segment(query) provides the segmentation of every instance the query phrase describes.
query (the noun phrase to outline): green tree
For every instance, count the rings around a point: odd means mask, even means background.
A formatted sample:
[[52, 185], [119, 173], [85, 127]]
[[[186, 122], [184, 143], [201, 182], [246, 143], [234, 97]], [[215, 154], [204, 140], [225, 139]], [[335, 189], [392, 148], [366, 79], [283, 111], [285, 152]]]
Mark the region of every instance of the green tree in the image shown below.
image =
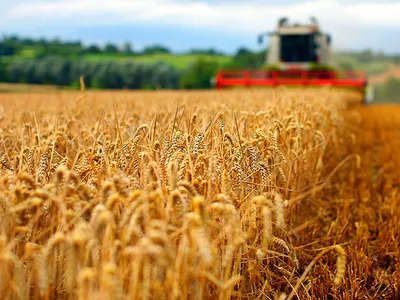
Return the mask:
[[218, 63], [214, 61], [210, 61], [201, 58], [196, 60], [193, 64], [191, 64], [183, 74], [180, 80], [180, 84], [181, 88], [188, 89], [206, 89], [211, 87], [211, 79], [215, 74], [218, 68]]
[[5, 78], [12, 82], [44, 84], [79, 87], [79, 77], [83, 75], [87, 87], [102, 89], [117, 89], [128, 88], [132, 89], [165, 88], [172, 89], [179, 88], [180, 73], [176, 68], [164, 63], [159, 63], [151, 65], [137, 64], [130, 62], [121, 63], [113, 61], [102, 61], [94, 63], [82, 60], [76, 60], [64, 57], [56, 56], [47, 56], [43, 58], [37, 59], [14, 60], [5, 67], [0, 63], [0, 79]]
[[132, 46], [130, 42], [125, 42], [122, 47], [122, 52], [125, 54], [132, 54], [133, 52], [133, 50]]
[[261, 69], [265, 65], [266, 55], [267, 55], [266, 51], [258, 52], [253, 52], [245, 48], [240, 48], [230, 62], [226, 63], [221, 67], [224, 69], [238, 70], [249, 69]]
[[244, 48], [240, 48], [237, 52], [233, 59], [236, 62], [244, 68], [249, 69], [254, 69], [263, 68], [261, 67], [265, 64], [266, 56], [266, 51], [258, 52], [253, 52]]
[[221, 55], [226, 55], [221, 51], [219, 51], [213, 48], [209, 48], [211, 49], [193, 49], [188, 52], [189, 54], [202, 55], [216, 55], [214, 56]]
[[0, 82], [6, 82], [7, 80], [6, 72], [7, 68], [7, 66], [6, 62], [2, 59], [0, 57]]
[[44, 58], [42, 58], [35, 61], [34, 62], [34, 66], [33, 79], [33, 83], [42, 84], [52, 84], [48, 74], [49, 70], [49, 64], [50, 66], [48, 59]]
[[89, 45], [85, 50], [86, 53], [93, 54], [97, 54], [102, 52], [102, 50], [97, 45], [93, 44], [91, 45]]
[[141, 84], [144, 78], [143, 77], [143, 65], [141, 64], [136, 64], [132, 62], [126, 62], [128, 63], [124, 63], [121, 67], [121, 69], [123, 80], [123, 87], [129, 89], [139, 89], [141, 88]]
[[17, 44], [13, 41], [8, 39], [4, 39], [4, 40], [0, 42], [0, 55], [3, 56], [11, 56], [16, 54], [19, 48]]
[[104, 52], [109, 53], [117, 53], [119, 52], [118, 47], [111, 43], [107, 43], [104, 48]]
[[152, 86], [156, 88], [169, 89], [173, 89], [178, 87], [179, 85], [179, 81], [180, 75], [178, 71], [176, 69], [169, 65], [164, 63], [158, 63], [154, 65], [153, 66], [151, 82]]
[[22, 60], [14, 60], [7, 65], [6, 74], [7, 77], [10, 82], [20, 83], [25, 81], [25, 73], [26, 69], [24, 66], [24, 61]]
[[70, 84], [71, 79], [70, 77], [71, 61], [67, 59], [64, 59], [59, 57], [55, 57], [48, 60], [48, 70], [49, 76], [48, 80], [52, 83], [57, 85], [61, 85], [65, 86]]
[[167, 48], [163, 46], [159, 45], [151, 45], [153, 46], [146, 47], [142, 52], [142, 54], [150, 55], [155, 54], [167, 54], [172, 52]]

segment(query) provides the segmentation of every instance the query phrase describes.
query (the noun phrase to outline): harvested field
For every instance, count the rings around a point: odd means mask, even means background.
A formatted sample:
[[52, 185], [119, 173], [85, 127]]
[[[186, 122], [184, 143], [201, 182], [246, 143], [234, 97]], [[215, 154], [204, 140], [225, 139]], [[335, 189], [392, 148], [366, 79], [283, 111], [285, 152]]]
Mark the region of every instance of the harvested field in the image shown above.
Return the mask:
[[390, 65], [388, 69], [385, 72], [370, 76], [369, 81], [369, 83], [374, 84], [372, 85], [382, 84], [386, 81], [391, 77], [396, 78], [400, 78], [400, 66], [398, 65]]
[[25, 93], [36, 92], [42, 92], [40, 93], [49, 92], [54, 92], [63, 88], [52, 85], [41, 85], [31, 84], [11, 83], [1, 83], [0, 81], [0, 93], [9, 92], [16, 92], [20, 93], [25, 92]]
[[347, 92], [278, 89], [274, 91], [176, 92], [119, 92], [0, 94], [1, 170], [0, 189], [0, 292], [4, 299], [313, 299], [394, 299], [400, 297], [400, 208], [400, 159], [397, 153], [400, 145], [400, 123], [397, 119], [399, 108], [395, 106], [357, 107], [346, 102]]

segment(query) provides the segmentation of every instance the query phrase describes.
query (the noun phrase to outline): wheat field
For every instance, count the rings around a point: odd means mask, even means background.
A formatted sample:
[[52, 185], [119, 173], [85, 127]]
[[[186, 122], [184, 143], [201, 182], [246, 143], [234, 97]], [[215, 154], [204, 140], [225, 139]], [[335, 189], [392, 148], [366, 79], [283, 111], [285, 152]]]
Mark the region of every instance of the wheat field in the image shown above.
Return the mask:
[[350, 107], [347, 100], [348, 92], [328, 90], [294, 90], [278, 89], [269, 91], [119, 92], [57, 92], [21, 94], [12, 93], [0, 94], [0, 262], [0, 292], [3, 299], [393, 299], [400, 296], [400, 222], [399, 213], [400, 162], [398, 154], [400, 122], [396, 120], [397, 107]]

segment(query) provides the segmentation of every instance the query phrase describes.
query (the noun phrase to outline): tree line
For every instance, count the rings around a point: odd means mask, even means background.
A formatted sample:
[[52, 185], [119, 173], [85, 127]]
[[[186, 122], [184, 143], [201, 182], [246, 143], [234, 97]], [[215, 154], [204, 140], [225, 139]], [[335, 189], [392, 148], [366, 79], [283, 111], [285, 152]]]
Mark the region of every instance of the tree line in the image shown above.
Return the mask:
[[61, 86], [79, 87], [79, 77], [84, 76], [86, 87], [101, 89], [154, 89], [158, 88], [169, 89], [176, 89], [180, 87], [180, 82], [181, 74], [176, 68], [164, 63], [158, 63], [150, 65], [127, 62], [116, 62], [112, 61], [90, 62], [83, 60], [72, 60], [61, 57], [49, 56], [44, 58], [34, 59], [21, 59], [12, 61], [3, 68], [3, 77], [6, 77], [8, 82], [38, 84], [49, 84]]
[[41, 84], [64, 86], [79, 87], [79, 77], [84, 76], [87, 87], [99, 89], [176, 89], [180, 88], [189, 89], [205, 89], [211, 87], [211, 79], [219, 69], [256, 69], [262, 67], [266, 55], [265, 51], [258, 53], [242, 48], [236, 54], [231, 61], [223, 65], [213, 60], [205, 59], [200, 57], [183, 70], [179, 70], [171, 65], [161, 62], [150, 64], [137, 63], [132, 61], [103, 61], [93, 62], [77, 57], [66, 57], [58, 55], [47, 55], [43, 57], [31, 58], [16, 58], [5, 60], [0, 58], [0, 81], [7, 82]]
[[[20, 54], [25, 49], [33, 50], [33, 56], [37, 58], [49, 55], [67, 56], [69, 57], [80, 56], [90, 54], [109, 54], [132, 55], [130, 56], [139, 55], [166, 54], [170, 54], [173, 52], [167, 47], [156, 44], [148, 46], [139, 51], [134, 49], [133, 45], [129, 41], [125, 42], [120, 45], [114, 43], [108, 42], [101, 46], [97, 44], [84, 45], [81, 41], [64, 41], [58, 38], [52, 39], [47, 39], [43, 38], [37, 39], [27, 38], [23, 38], [16, 35], [12, 35], [8, 36], [4, 36], [0, 41], [0, 56], [11, 56]], [[211, 48], [206, 50], [194, 49], [188, 51], [187, 54], [225, 55], [223, 52]]]

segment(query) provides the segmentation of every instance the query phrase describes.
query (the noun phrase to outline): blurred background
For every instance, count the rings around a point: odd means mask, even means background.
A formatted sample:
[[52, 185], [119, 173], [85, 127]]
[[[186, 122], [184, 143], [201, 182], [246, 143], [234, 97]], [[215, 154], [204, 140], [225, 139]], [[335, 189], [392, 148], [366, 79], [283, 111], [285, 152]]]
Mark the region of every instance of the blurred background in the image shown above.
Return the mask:
[[79, 89], [79, 77], [83, 75], [87, 89], [202, 89], [211, 88], [210, 79], [218, 69], [258, 69], [263, 67], [267, 51], [268, 40], [262, 45], [257, 44], [257, 36], [260, 32], [273, 31], [279, 18], [284, 17], [300, 22], [308, 21], [311, 15], [317, 18], [322, 29], [331, 34], [333, 41], [333, 59], [336, 67], [347, 70], [363, 70], [367, 72], [370, 81], [375, 87], [375, 101], [400, 101], [400, 35], [400, 3], [396, 1], [349, 1], [342, 0], [276, 1], [150, 0], [143, 1], [111, 0], [14, 0], [0, 2], [0, 91], [72, 89]]

